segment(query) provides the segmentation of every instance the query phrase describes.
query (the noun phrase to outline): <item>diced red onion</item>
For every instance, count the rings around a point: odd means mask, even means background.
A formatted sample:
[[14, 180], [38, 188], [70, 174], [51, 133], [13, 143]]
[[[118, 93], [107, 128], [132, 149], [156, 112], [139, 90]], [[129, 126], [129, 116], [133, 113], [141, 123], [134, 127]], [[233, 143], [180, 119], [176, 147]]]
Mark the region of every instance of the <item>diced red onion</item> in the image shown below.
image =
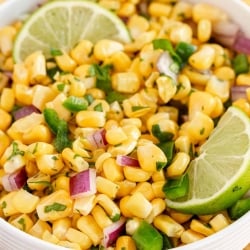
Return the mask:
[[92, 195], [96, 193], [96, 173], [95, 169], [88, 169], [78, 173], [70, 178], [70, 193], [71, 197], [75, 199], [77, 198], [84, 197]]
[[5, 71], [3, 72], [5, 76], [6, 75], [11, 81], [13, 74], [11, 71], [10, 71]]
[[35, 106], [31, 105], [27, 106], [24, 106], [13, 112], [14, 119], [17, 120], [21, 118], [25, 117], [35, 112], [36, 113], [40, 113], [40, 112]]
[[27, 174], [25, 170], [25, 168], [21, 168], [21, 169], [11, 174], [4, 175], [2, 178], [2, 184], [5, 190], [9, 192], [13, 191], [18, 190], [24, 186], [27, 180]]
[[103, 230], [104, 237], [103, 239], [103, 243], [102, 243], [105, 248], [106, 248], [112, 245], [122, 233], [125, 229], [125, 222], [126, 222], [125, 218], [121, 217], [120, 220], [113, 223], [109, 226], [105, 227]]
[[233, 101], [237, 100], [241, 98], [247, 98], [246, 93], [246, 89], [249, 88], [250, 88], [250, 86], [232, 86], [231, 89], [231, 100]]
[[238, 52], [244, 53], [250, 55], [250, 38], [246, 37], [243, 33], [239, 33], [239, 35], [237, 36], [235, 41], [233, 45], [233, 49], [237, 51]]
[[171, 66], [175, 63], [172, 58], [168, 51], [164, 51], [159, 57], [156, 64], [156, 67], [160, 73], [162, 73], [170, 77], [176, 82], [177, 82], [177, 74], [173, 71], [171, 70]]
[[212, 27], [213, 34], [225, 36], [230, 37], [236, 37], [240, 30], [239, 26], [236, 23], [228, 21], [220, 21], [215, 23], [214, 23]]
[[139, 161], [136, 159], [129, 156], [123, 155], [119, 155], [116, 157], [116, 161], [118, 165], [123, 166], [128, 166], [139, 167]]
[[96, 131], [92, 134], [88, 136], [87, 137], [88, 140], [94, 148], [106, 148], [104, 147], [108, 144], [105, 136], [106, 134], [106, 130], [104, 129], [100, 129]]
[[237, 38], [233, 36], [229, 36], [217, 35], [215, 34], [213, 35], [217, 42], [218, 42], [222, 45], [230, 48], [231, 47], [234, 45], [236, 39]]

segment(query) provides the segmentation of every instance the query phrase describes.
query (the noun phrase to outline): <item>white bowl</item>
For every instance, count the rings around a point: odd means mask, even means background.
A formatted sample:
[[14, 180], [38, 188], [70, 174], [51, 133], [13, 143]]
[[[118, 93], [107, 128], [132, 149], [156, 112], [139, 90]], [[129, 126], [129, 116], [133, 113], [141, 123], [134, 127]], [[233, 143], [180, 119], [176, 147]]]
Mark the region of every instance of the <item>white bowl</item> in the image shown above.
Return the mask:
[[[242, 250], [246, 245], [250, 243], [250, 211], [231, 225], [217, 233], [204, 239], [194, 243], [182, 247], [174, 248], [180, 250]], [[46, 242], [21, 231], [11, 225], [1, 218], [0, 219], [0, 249], [3, 250], [60, 250], [67, 249]], [[35, 7], [35, 6], [40, 3], [44, 0], [6, 0], [6, 2], [0, 4], [0, 27], [5, 25], [13, 21], [18, 17], [24, 14], [29, 10]], [[222, 0], [216, 0], [219, 2]]]

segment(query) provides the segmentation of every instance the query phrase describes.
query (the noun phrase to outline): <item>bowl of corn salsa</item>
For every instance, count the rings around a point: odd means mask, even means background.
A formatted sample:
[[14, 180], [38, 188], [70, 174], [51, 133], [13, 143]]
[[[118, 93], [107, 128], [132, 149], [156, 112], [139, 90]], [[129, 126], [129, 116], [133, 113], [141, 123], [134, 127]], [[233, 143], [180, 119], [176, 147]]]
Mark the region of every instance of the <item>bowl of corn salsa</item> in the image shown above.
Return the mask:
[[[106, 38], [95, 41], [83, 39], [64, 51], [52, 48], [49, 56], [40, 51], [33, 51], [23, 59], [14, 49], [19, 33], [28, 18], [47, 1], [26, 0], [22, 1], [6, 0], [0, 2], [0, 231], [0, 249], [10, 250], [37, 249], [58, 250], [62, 249], [93, 250], [98, 249], [121, 250], [159, 250], [163, 249], [198, 250], [222, 249], [237, 250], [248, 249], [250, 224], [250, 205], [238, 217], [232, 215], [228, 209], [201, 215], [177, 211], [167, 206], [165, 188], [168, 179], [183, 175], [202, 144], [207, 140], [219, 119], [229, 106], [237, 106], [250, 117], [250, 40], [223, 10], [203, 2], [194, 4], [188, 1], [168, 0], [129, 0], [96, 0], [96, 4], [109, 11], [119, 18], [118, 27], [126, 31], [124, 41]], [[202, 114], [199, 123], [189, 122], [198, 110]], [[244, 1], [246, 9], [249, 1]], [[196, 134], [189, 131], [201, 131]]]

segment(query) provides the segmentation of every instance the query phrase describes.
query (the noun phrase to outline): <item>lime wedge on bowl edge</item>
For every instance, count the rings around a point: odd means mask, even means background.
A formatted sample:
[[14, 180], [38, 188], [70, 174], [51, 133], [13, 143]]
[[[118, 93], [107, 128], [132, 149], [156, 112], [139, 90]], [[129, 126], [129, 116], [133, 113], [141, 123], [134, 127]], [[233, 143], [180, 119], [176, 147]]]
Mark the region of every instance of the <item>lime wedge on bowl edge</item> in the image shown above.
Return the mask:
[[168, 207], [187, 213], [198, 214], [212, 214], [227, 208], [232, 205], [247, 192], [250, 187], [250, 118], [242, 111], [235, 107], [230, 107], [221, 118], [216, 128], [206, 142], [201, 146], [199, 156], [190, 163], [187, 172], [189, 179], [189, 187], [188, 194], [184, 197], [174, 200], [165, 199]]
[[91, 1], [77, 0], [72, 1], [60, 0], [58, 1], [53, 1], [43, 5], [29, 17], [19, 32], [16, 38], [13, 50], [13, 55], [15, 62], [20, 62], [33, 52], [39, 50], [43, 52], [47, 58], [51, 57], [50, 53], [51, 49], [58, 49], [67, 51], [75, 46], [80, 40], [85, 39], [95, 42], [101, 39], [107, 38], [112, 39], [126, 43], [130, 41], [130, 37], [126, 27], [120, 18], [110, 11]]

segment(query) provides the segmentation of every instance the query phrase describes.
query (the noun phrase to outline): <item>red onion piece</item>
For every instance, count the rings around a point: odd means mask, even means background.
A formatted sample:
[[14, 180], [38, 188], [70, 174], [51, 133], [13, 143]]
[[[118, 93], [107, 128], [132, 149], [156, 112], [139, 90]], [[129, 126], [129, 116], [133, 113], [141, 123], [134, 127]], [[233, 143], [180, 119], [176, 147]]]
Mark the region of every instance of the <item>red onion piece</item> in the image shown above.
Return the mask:
[[215, 34], [213, 35], [217, 42], [224, 46], [228, 47], [232, 47], [234, 44], [236, 39], [237, 38], [233, 36], [229, 36], [217, 35]]
[[249, 87], [250, 89], [250, 86], [232, 86], [231, 89], [231, 100], [234, 101], [235, 101], [242, 98], [247, 98], [246, 93], [246, 91]]
[[238, 52], [244, 53], [250, 55], [250, 38], [246, 37], [243, 33], [239, 33], [239, 35], [237, 36], [235, 41], [233, 45], [233, 49], [237, 51]]
[[105, 129], [101, 129], [96, 131], [95, 132], [87, 137], [88, 140], [94, 148], [105, 148], [105, 146], [109, 143], [107, 143], [105, 135], [106, 135], [106, 131]]
[[24, 106], [13, 112], [14, 119], [17, 120], [27, 116], [35, 112], [36, 113], [40, 113], [40, 112], [35, 106], [31, 105], [27, 106]]
[[119, 155], [116, 157], [116, 161], [118, 165], [123, 166], [139, 167], [140, 165], [139, 166], [139, 161], [136, 159], [129, 156], [123, 155]]
[[166, 51], [162, 53], [158, 59], [156, 65], [156, 67], [160, 73], [162, 73], [170, 77], [176, 82], [177, 82], [177, 74], [173, 71], [171, 70], [171, 66], [175, 63], [172, 58], [168, 51]]
[[125, 218], [121, 217], [120, 220], [113, 223], [109, 226], [103, 229], [104, 238], [103, 239], [103, 246], [106, 248], [112, 245], [125, 229], [125, 222], [126, 222]]
[[240, 30], [239, 26], [236, 23], [228, 21], [220, 21], [215, 23], [214, 23], [212, 27], [213, 34], [225, 36], [230, 37], [236, 37]]
[[27, 176], [27, 172], [26, 174], [25, 168], [21, 168], [21, 169], [11, 174], [8, 174], [2, 177], [2, 184], [5, 190], [9, 192], [13, 191], [18, 190], [24, 186], [26, 182], [28, 177]]
[[75, 175], [70, 178], [70, 192], [71, 198], [75, 199], [77, 198], [84, 197], [92, 195], [96, 193], [96, 173], [95, 169], [87, 169]]

